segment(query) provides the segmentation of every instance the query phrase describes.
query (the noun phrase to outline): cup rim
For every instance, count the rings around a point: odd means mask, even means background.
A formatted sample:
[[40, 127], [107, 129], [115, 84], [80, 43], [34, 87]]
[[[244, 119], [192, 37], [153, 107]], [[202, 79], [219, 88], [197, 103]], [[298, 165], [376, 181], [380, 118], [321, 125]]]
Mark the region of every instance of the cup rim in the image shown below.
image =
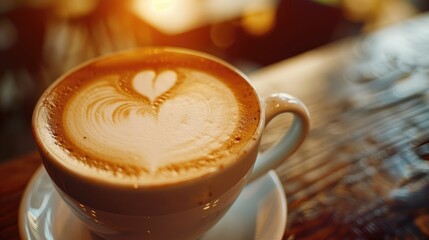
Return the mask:
[[[257, 102], [260, 113], [259, 118], [259, 122], [249, 141], [239, 151], [247, 154], [259, 143], [265, 123], [265, 112], [262, 104], [262, 100], [247, 76], [240, 70], [236, 67], [222, 59], [200, 51], [182, 48], [166, 46], [160, 47], [143, 47], [131, 49], [110, 53], [86, 60], [66, 71], [62, 74], [47, 87], [39, 98], [33, 110], [31, 125], [34, 138], [39, 151], [42, 154], [43, 164], [48, 164], [44, 157], [49, 158], [49, 165], [55, 165], [56, 168], [60, 168], [70, 174], [89, 181], [106, 186], [115, 187], [122, 187], [131, 185], [130, 181], [124, 182], [113, 180], [107, 180], [107, 178], [102, 178], [80, 173], [57, 159], [58, 157], [46, 146], [40, 135], [37, 120], [42, 104], [51, 91], [64, 79], [72, 73], [92, 63], [111, 57], [133, 53], [143, 53], [151, 51], [169, 52], [182, 54], [186, 54], [201, 57], [222, 65], [239, 75], [249, 85], [253, 92]], [[202, 179], [219, 174], [225, 170], [235, 165], [240, 161], [228, 161], [223, 166], [221, 171], [217, 170], [213, 171], [202, 171], [203, 173], [175, 182], [163, 182], [159, 184], [147, 183], [138, 182], [138, 187], [148, 188], [164, 187], [170, 185], [179, 185], [193, 182], [197, 179]], [[235, 156], [241, 156], [238, 152]]]

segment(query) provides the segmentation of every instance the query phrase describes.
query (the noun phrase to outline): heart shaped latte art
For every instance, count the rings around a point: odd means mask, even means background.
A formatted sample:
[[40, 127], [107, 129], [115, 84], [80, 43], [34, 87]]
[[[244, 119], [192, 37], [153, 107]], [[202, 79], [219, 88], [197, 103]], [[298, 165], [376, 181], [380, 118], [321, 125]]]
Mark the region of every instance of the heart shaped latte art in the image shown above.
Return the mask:
[[[149, 99], [150, 104], [121, 88], [120, 84], [122, 77], [118, 75], [105, 76], [90, 82], [71, 98], [65, 107], [64, 116], [64, 127], [68, 136], [78, 147], [93, 156], [113, 164], [137, 166], [150, 172], [156, 172], [159, 168], [173, 164], [179, 164], [187, 161], [200, 159], [221, 148], [234, 132], [238, 121], [239, 107], [234, 95], [225, 83], [213, 76], [203, 72], [187, 69], [180, 69], [168, 70], [158, 73], [151, 69], [140, 71], [134, 75], [129, 84], [135, 93]], [[174, 92], [159, 105], [157, 110], [153, 111], [153, 101], [168, 92]], [[180, 80], [178, 76], [185, 78]], [[180, 85], [176, 84], [181, 81]]]
[[155, 71], [147, 70], [138, 73], [132, 80], [132, 85], [135, 91], [144, 96], [148, 98], [152, 102], [157, 98], [169, 90], [176, 83], [177, 79], [177, 73], [170, 70], [164, 71], [158, 74], [157, 75]]

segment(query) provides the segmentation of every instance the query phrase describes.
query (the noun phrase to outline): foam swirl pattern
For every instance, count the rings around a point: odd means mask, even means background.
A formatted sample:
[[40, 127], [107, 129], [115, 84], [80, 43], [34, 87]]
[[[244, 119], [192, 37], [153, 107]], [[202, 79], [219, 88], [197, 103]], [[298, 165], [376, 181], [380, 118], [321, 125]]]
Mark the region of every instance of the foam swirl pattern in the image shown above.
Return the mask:
[[[71, 98], [65, 107], [63, 119], [67, 137], [81, 149], [98, 159], [102, 159], [113, 164], [117, 164], [137, 166], [152, 173], [166, 166], [204, 158], [220, 149], [233, 133], [236, 128], [239, 112], [238, 103], [233, 93], [224, 83], [205, 73], [187, 69], [178, 69], [180, 76], [188, 79], [175, 79], [180, 86], [160, 87], [167, 90], [161, 93], [157, 92], [143, 91], [144, 87], [137, 87], [155, 78], [163, 75], [154, 71], [143, 71], [135, 75], [130, 93], [121, 87], [121, 77], [117, 75], [106, 76], [85, 86]], [[174, 79], [178, 76], [170, 71], [166, 78]], [[171, 97], [159, 100], [164, 94]], [[138, 77], [147, 74], [146, 78]], [[181, 94], [174, 94], [175, 90]]]

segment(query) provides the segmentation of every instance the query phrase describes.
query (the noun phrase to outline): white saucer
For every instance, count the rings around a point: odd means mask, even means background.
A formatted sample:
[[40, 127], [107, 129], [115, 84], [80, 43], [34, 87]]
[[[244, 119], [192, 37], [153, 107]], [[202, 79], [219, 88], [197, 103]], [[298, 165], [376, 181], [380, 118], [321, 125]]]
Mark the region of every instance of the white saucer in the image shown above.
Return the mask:
[[[275, 172], [272, 171], [254, 182], [245, 187], [245, 188], [237, 200], [228, 212], [216, 226], [203, 236], [200, 240], [233, 240], [268, 239], [272, 240], [281, 239], [285, 230], [286, 223], [287, 209], [286, 198], [281, 184]], [[30, 240], [55, 239], [69, 240], [74, 239], [89, 240], [98, 238], [91, 234], [69, 210], [54, 189], [48, 176], [44, 168], [40, 167], [35, 174], [29, 183], [24, 194], [20, 207], [19, 220], [19, 227], [21, 238]]]

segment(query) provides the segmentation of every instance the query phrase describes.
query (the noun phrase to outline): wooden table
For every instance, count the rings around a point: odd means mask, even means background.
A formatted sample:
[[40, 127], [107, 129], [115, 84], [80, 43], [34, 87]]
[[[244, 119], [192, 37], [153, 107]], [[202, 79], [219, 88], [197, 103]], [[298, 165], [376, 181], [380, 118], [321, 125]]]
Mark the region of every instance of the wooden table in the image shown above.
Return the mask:
[[18, 228], [18, 218], [19, 206], [23, 193], [28, 182], [41, 163], [41, 159], [37, 153], [32, 153], [27, 155], [16, 158], [0, 165], [0, 239], [19, 239]]
[[[411, 147], [404, 151], [392, 144], [380, 147], [382, 141], [375, 138], [384, 134], [374, 136], [375, 141], [364, 136], [387, 125], [382, 122], [390, 114], [390, 108], [376, 111], [363, 111], [349, 108], [342, 95], [343, 91], [333, 91], [345, 87], [338, 84], [332, 74], [341, 71], [348, 63], [358, 40], [345, 40], [309, 52], [262, 69], [250, 74], [251, 81], [262, 96], [266, 96], [272, 93], [286, 91], [302, 99], [309, 107], [312, 114], [312, 130], [307, 141], [299, 151], [276, 170], [283, 183], [288, 200], [289, 215], [287, 230], [283, 239], [355, 239], [359, 237], [370, 239], [420, 239], [429, 238], [429, 176], [426, 170], [416, 175], [406, 175], [390, 157], [381, 162], [387, 155], [394, 156], [398, 153], [407, 154]], [[41, 162], [37, 152], [0, 164], [0, 239], [19, 239], [17, 221], [19, 203], [26, 185], [30, 178]], [[262, 149], [266, 148], [274, 142], [279, 128], [284, 128], [282, 121], [288, 121], [287, 117], [275, 120], [264, 135]], [[425, 132], [421, 132], [420, 140], [428, 136]], [[354, 154], [346, 156], [345, 151]], [[405, 196], [397, 196], [401, 191]], [[360, 125], [356, 118], [362, 119]], [[414, 106], [414, 102], [405, 103]], [[394, 139], [396, 135], [387, 139]]]

